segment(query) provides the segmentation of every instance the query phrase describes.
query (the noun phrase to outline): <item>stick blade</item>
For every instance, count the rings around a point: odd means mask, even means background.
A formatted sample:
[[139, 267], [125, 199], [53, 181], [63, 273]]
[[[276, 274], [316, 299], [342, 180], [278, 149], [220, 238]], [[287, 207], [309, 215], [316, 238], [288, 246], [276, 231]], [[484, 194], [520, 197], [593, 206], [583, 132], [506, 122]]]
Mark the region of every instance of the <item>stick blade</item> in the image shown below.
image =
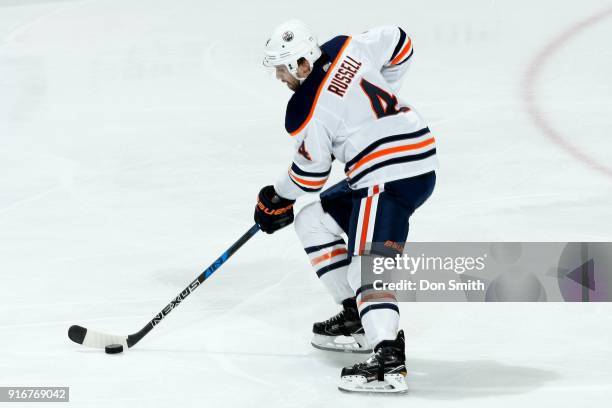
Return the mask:
[[85, 338], [87, 333], [87, 329], [81, 326], [75, 325], [73, 325], [69, 328], [68, 333], [68, 337], [74, 342], [78, 344], [83, 344], [83, 342]]
[[127, 336], [122, 336], [112, 335], [91, 330], [89, 330], [81, 326], [73, 325], [68, 329], [68, 336], [74, 343], [81, 344], [87, 347], [102, 349], [109, 345], [119, 344], [123, 346], [124, 350], [128, 349], [129, 347], [127, 343]]

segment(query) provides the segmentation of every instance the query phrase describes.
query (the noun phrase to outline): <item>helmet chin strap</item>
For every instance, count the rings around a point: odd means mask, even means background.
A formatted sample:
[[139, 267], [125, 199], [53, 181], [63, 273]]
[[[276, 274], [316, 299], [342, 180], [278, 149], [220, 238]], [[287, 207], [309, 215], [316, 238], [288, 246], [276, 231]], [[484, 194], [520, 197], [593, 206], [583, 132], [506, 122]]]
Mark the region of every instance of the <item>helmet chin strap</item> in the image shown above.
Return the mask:
[[289, 69], [289, 67], [288, 65], [284, 65], [286, 66], [288, 71], [292, 77], [300, 82], [300, 84], [302, 84], [306, 78], [299, 78], [297, 74], [297, 66], [295, 72], [293, 70]]
[[[289, 73], [302, 84], [305, 80], [307, 77], [307, 76], [304, 78], [299, 78], [297, 74], [297, 68], [295, 74], [292, 70], [288, 69]], [[313, 67], [314, 65], [312, 61], [307, 60], [310, 66], [312, 72]]]
[[300, 78], [296, 75], [298, 74], [294, 75], [292, 74], [293, 77], [300, 82], [300, 85], [304, 82], [306, 78]]

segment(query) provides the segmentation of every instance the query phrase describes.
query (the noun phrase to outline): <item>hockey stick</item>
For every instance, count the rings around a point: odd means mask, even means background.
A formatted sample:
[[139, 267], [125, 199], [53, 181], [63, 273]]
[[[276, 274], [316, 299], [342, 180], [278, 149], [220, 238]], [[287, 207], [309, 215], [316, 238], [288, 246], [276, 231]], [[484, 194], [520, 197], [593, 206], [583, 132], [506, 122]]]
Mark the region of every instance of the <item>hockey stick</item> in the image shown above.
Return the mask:
[[115, 344], [120, 344], [126, 349], [134, 346], [201, 284], [208, 278], [238, 250], [242, 246], [260, 230], [259, 225], [255, 224], [213, 263], [182, 291], [175, 298], [138, 332], [125, 336], [112, 335], [94, 331], [77, 325], [71, 326], [68, 331], [68, 336], [73, 342], [90, 347], [99, 348], [104, 348], [108, 345]]

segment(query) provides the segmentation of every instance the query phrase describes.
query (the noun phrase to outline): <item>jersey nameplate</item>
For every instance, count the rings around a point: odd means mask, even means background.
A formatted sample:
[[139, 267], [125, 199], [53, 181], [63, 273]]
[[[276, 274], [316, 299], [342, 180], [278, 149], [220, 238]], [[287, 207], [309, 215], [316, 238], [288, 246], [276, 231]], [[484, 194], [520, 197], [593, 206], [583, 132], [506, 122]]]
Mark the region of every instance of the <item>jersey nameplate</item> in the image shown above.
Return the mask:
[[338, 68], [336, 73], [333, 76], [327, 90], [343, 98], [349, 86], [361, 67], [362, 63], [352, 58], [351, 56], [347, 55]]

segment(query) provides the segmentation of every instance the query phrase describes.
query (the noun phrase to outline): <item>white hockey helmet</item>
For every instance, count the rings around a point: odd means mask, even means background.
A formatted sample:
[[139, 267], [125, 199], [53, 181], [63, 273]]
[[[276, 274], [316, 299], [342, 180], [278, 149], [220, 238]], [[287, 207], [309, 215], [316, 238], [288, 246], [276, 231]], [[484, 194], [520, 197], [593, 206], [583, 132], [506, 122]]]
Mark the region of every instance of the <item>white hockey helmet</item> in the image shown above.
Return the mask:
[[297, 78], [298, 60], [304, 58], [310, 63], [311, 67], [317, 59], [322, 55], [315, 35], [309, 27], [299, 20], [290, 20], [276, 27], [273, 31], [271, 37], [267, 40], [264, 51], [263, 65], [267, 67], [273, 67], [281, 65], [285, 65], [291, 74]]

